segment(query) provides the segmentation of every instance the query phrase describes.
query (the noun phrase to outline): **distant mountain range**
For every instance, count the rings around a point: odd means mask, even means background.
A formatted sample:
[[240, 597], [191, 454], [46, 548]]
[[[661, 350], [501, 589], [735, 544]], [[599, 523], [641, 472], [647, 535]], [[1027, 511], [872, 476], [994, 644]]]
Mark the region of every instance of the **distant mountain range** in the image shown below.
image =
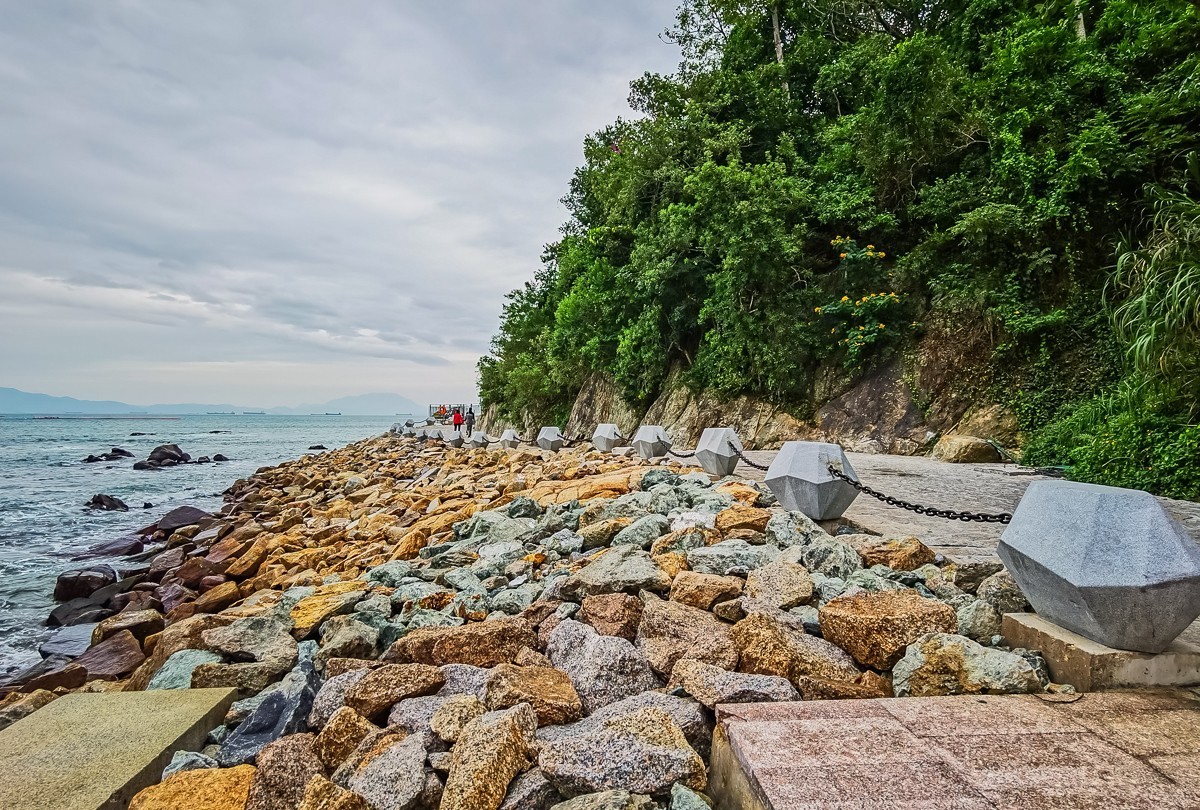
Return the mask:
[[263, 412], [274, 415], [299, 415], [337, 413], [347, 415], [426, 414], [427, 408], [404, 396], [392, 393], [374, 393], [345, 397], [322, 403], [301, 405], [296, 407], [269, 407], [241, 405], [196, 403], [137, 405], [114, 401], [95, 401], [25, 392], [12, 388], [0, 388], [0, 413], [52, 415], [73, 414], [89, 415], [143, 413], [165, 415], [220, 413]]

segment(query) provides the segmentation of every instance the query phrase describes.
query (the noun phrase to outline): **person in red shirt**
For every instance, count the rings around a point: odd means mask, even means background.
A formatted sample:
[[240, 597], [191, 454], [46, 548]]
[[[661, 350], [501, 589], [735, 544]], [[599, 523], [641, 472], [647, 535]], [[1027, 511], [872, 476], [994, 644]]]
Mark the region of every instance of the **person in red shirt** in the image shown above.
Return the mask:
[[453, 412], [452, 422], [454, 427], [455, 432], [461, 432], [464, 421], [464, 417], [459, 409], [455, 408]]

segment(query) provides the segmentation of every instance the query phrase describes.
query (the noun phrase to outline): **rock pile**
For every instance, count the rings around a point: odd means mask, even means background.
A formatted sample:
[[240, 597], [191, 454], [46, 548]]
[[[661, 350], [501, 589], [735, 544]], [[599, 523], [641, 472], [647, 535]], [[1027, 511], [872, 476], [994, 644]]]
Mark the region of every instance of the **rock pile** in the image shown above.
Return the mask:
[[936, 556], [916, 539], [831, 535], [803, 515], [780, 510], [765, 490], [732, 477], [715, 482], [699, 470], [615, 457], [583, 446], [556, 453], [429, 447], [413, 439], [383, 437], [261, 471], [229, 488], [225, 510], [153, 532], [162, 548], [134, 578], [98, 578], [77, 590], [114, 588], [81, 656], [45, 670], [0, 704], [0, 723], [22, 716], [68, 689], [124, 690], [233, 686], [241, 695], [202, 751], [177, 754], [160, 784], [138, 794], [132, 808], [158, 810], [189, 796], [190, 806], [227, 808], [519, 810], [625, 807], [703, 809], [714, 706], [729, 702], [1039, 691], [1050, 686], [1039, 656], [1002, 646], [999, 615], [1023, 599], [1003, 571], [987, 576], [932, 564]]

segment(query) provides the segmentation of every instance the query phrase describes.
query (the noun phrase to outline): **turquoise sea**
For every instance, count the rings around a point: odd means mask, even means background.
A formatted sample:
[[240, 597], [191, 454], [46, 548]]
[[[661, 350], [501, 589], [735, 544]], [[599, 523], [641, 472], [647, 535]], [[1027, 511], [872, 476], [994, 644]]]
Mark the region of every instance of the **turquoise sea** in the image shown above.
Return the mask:
[[[0, 675], [38, 660], [37, 646], [51, 634], [43, 622], [54, 605], [52, 593], [58, 573], [87, 563], [71, 562], [70, 557], [101, 541], [114, 539], [151, 523], [171, 509], [188, 503], [214, 512], [222, 506], [220, 493], [237, 479], [253, 473], [258, 468], [297, 458], [319, 443], [331, 449], [383, 433], [401, 417], [236, 415], [81, 417], [44, 417], [0, 415]], [[216, 464], [186, 465], [154, 471], [134, 471], [133, 462], [145, 458], [156, 445], [174, 443], [194, 457], [224, 454], [230, 461]], [[131, 507], [129, 512], [90, 511], [83, 505], [98, 493], [116, 496]], [[115, 462], [82, 463], [86, 456], [110, 451], [119, 446], [136, 457]]]

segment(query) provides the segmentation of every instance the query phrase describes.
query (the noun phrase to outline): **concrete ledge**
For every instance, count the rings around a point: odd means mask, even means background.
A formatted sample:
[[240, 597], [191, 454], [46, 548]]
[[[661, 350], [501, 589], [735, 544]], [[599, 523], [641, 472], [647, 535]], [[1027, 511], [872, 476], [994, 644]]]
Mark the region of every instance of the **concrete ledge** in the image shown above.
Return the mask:
[[176, 751], [201, 749], [208, 731], [220, 723], [237, 692], [232, 689], [191, 689], [66, 695], [0, 732], [0, 808], [19, 810], [125, 810], [135, 793], [159, 780], [162, 771]]
[[1200, 685], [1200, 646], [1177, 638], [1163, 653], [1149, 654], [1111, 648], [1065, 629], [1035, 614], [1005, 614], [1002, 623], [1002, 633], [1011, 646], [1040, 650], [1045, 658], [1055, 682], [1072, 684], [1078, 691], [1088, 692], [1127, 688], [1152, 687], [1175, 687]]

